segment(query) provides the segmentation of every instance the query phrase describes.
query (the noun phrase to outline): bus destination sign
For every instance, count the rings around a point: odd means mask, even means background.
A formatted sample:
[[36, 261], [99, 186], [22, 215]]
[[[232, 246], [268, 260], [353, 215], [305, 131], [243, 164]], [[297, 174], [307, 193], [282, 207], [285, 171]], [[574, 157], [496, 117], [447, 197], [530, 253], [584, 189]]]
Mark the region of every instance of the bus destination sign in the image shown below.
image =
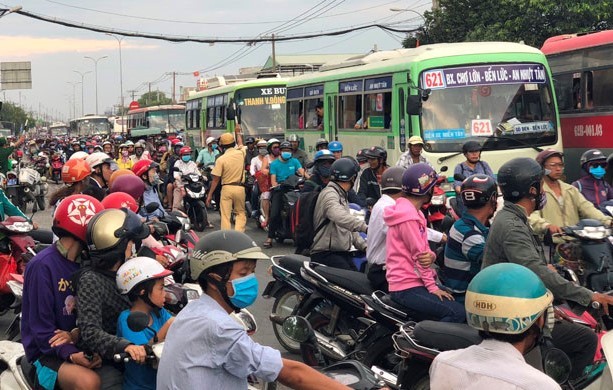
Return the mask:
[[437, 89], [500, 84], [546, 83], [546, 72], [545, 67], [541, 64], [499, 64], [493, 65], [449, 68], [429, 70], [422, 73], [422, 87], [428, 89]]

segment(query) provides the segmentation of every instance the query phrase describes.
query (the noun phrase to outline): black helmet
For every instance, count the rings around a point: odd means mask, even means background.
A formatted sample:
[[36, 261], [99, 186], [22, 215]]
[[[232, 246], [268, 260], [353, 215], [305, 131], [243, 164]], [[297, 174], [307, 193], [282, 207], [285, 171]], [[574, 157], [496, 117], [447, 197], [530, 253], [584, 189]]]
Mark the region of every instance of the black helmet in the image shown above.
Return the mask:
[[368, 148], [364, 148], [360, 150], [359, 150], [356, 155], [356, 158], [359, 163], [363, 163], [367, 162], [368, 157], [366, 156], [366, 152], [370, 149]]
[[599, 150], [597, 149], [590, 149], [583, 153], [580, 159], [580, 161], [581, 167], [585, 169], [587, 164], [594, 162], [600, 162], [605, 163], [607, 160], [606, 156]]
[[382, 159], [384, 162], [387, 158], [387, 151], [383, 148], [379, 146], [374, 146], [370, 148], [369, 148], [367, 152], [365, 154], [367, 158], [373, 158]]
[[281, 150], [286, 149], [292, 149], [291, 145], [289, 141], [284, 141], [280, 143], [280, 148]]
[[320, 138], [316, 140], [315, 147], [316, 149], [320, 147], [325, 145], [326, 149], [328, 145], [328, 141], [324, 138]]
[[529, 195], [530, 187], [536, 188], [538, 194], [541, 189], [541, 181], [545, 173], [543, 169], [535, 160], [528, 158], [516, 158], [507, 162], [499, 169], [497, 179], [505, 200], [515, 202]]
[[481, 174], [476, 174], [470, 176], [463, 181], [460, 192], [463, 204], [470, 209], [474, 209], [482, 207], [488, 203], [492, 198], [497, 199], [497, 185], [494, 179], [487, 175]]
[[246, 138], [245, 144], [251, 144], [255, 143], [255, 138], [251, 136], [250, 136]]
[[395, 190], [402, 191], [402, 181], [405, 168], [401, 167], [392, 167], [385, 170], [381, 177], [381, 182], [380, 187], [382, 193], [387, 190]]
[[462, 153], [465, 154], [469, 152], [473, 152], [480, 151], [482, 150], [482, 146], [476, 141], [466, 141], [462, 146]]
[[342, 157], [334, 162], [331, 167], [331, 175], [330, 177], [332, 181], [347, 182], [354, 180], [357, 175], [359, 171], [359, 164], [354, 159], [347, 157]]

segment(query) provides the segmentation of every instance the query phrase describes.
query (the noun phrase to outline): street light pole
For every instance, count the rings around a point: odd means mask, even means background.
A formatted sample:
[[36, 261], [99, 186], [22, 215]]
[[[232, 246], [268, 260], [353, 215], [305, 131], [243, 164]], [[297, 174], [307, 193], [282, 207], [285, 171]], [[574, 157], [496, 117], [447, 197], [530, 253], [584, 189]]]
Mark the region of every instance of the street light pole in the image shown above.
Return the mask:
[[96, 111], [95, 110], [96, 115], [97, 115], [99, 111], [98, 100], [98, 79], [97, 66], [97, 62], [102, 59], [108, 58], [108, 56], [103, 56], [96, 59], [92, 57], [86, 56], [83, 58], [89, 59], [93, 61], [95, 65], [95, 83]]
[[91, 71], [85, 72], [84, 73], [79, 71], [73, 70], [73, 71], [81, 76], [81, 84], [82, 88], [81, 95], [81, 116], [84, 116], [84, 76], [87, 74], [91, 73]]
[[411, 12], [421, 17], [424, 22], [426, 21], [423, 15], [420, 13], [414, 10], [406, 8], [390, 8], [389, 10], [393, 12]]
[[67, 83], [71, 85], [72, 85], [73, 89], [72, 103], [73, 112], [72, 119], [76, 118], [77, 117], [76, 110], [76, 96], [75, 87], [81, 82], [65, 82]]
[[108, 33], [105, 34], [114, 38], [118, 41], [119, 49], [119, 53], [120, 87], [120, 96], [121, 106], [122, 114], [121, 112], [122, 128], [122, 133], [125, 133], [125, 121], [123, 117], [124, 117], [124, 106], [125, 108], [124, 102], [123, 87], [122, 64], [122, 56], [121, 43], [124, 37], [118, 37], [115, 35]]

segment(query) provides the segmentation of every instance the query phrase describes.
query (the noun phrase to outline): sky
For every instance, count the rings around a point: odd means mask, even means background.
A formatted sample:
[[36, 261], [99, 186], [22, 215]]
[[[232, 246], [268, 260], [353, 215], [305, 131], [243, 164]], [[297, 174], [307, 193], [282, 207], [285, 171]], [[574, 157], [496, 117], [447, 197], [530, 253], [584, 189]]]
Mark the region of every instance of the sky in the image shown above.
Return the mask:
[[[417, 28], [424, 20], [418, 15], [431, 8], [432, 0], [308, 0], [235, 0], [231, 2], [215, 0], [185, 0], [165, 1], [155, 0], [108, 1], [79, 0], [0, 0], [0, 9], [20, 5], [26, 11], [63, 20], [111, 29], [167, 35], [226, 38], [252, 38], [273, 33], [277, 36], [289, 36], [345, 29], [370, 23], [393, 24], [401, 28]], [[14, 13], [0, 18], [0, 62], [32, 61], [32, 90], [9, 90], [0, 92], [0, 99], [19, 103], [27, 111], [40, 112], [53, 119], [62, 120], [96, 112], [96, 97], [94, 61], [83, 57], [102, 58], [98, 62], [98, 113], [104, 113], [120, 102], [119, 44], [117, 40], [103, 33], [81, 30], [36, 20]], [[195, 86], [197, 79], [192, 73], [199, 70], [201, 77], [238, 73], [239, 68], [263, 65], [272, 52], [270, 43], [251, 46], [240, 44], [175, 43], [143, 38], [125, 37], [121, 43], [124, 100], [126, 107], [132, 99], [130, 91], [135, 90], [136, 99], [149, 88], [171, 94], [172, 78], [168, 73], [176, 71], [176, 92], [182, 86]], [[367, 29], [336, 37], [320, 37], [312, 39], [276, 43], [276, 54], [366, 53], [376, 46], [379, 50], [398, 49], [405, 34], [385, 32], [379, 29]], [[389, 8], [408, 9], [413, 11], [395, 12]], [[91, 72], [83, 76], [83, 88], [80, 83], [82, 78], [77, 72]], [[83, 90], [83, 111], [81, 96]]]

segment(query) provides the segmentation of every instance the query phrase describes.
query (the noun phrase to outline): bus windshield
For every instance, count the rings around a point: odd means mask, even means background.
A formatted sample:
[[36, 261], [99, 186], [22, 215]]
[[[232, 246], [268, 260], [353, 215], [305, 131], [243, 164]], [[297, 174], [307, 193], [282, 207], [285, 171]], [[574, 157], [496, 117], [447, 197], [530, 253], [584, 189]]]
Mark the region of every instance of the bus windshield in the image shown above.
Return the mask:
[[456, 152], [461, 150], [461, 145], [470, 138], [486, 138], [491, 142], [484, 143], [484, 150], [493, 149], [509, 149], [552, 144], [557, 141], [557, 121], [552, 92], [545, 68], [542, 64], [498, 64], [496, 65], [450, 68], [426, 71], [422, 73], [421, 82], [422, 88], [431, 90], [430, 95], [423, 101], [421, 121], [423, 138], [430, 150], [436, 152]]
[[88, 119], [77, 120], [76, 127], [77, 125], [77, 134], [80, 136], [105, 135], [110, 134], [110, 123], [107, 118], [92, 118]]
[[235, 93], [235, 98], [236, 102], [240, 108], [241, 120], [241, 126], [245, 135], [262, 136], [273, 134], [283, 133], [285, 130], [286, 106], [285, 87], [274, 86], [276, 87], [260, 87], [241, 89]]
[[183, 129], [184, 125], [184, 110], [157, 110], [149, 112], [149, 127], [154, 128], [158, 128], [164, 130], [168, 129], [173, 132]]
[[68, 127], [66, 126], [58, 126], [54, 127], [50, 127], [50, 130], [51, 136], [55, 137], [59, 137], [66, 136], [68, 133]]

